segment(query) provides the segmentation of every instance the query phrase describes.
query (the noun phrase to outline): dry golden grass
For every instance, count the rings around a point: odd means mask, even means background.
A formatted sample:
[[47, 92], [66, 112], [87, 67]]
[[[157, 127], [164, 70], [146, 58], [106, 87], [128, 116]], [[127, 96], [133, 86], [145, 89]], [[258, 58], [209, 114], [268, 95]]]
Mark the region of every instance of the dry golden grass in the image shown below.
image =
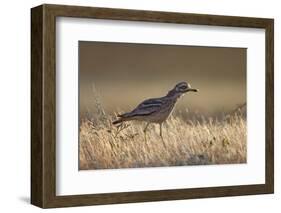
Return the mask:
[[111, 124], [113, 118], [106, 115], [102, 112], [98, 118], [92, 119], [82, 119], [80, 123], [80, 156], [79, 169], [108, 169], [125, 168], [148, 167], [173, 166], [215, 164], [223, 164], [246, 163], [246, 121], [243, 115], [238, 112], [219, 120], [207, 119], [203, 119], [199, 122], [188, 122], [180, 116], [172, 115], [170, 117], [163, 126], [163, 133], [164, 141], [162, 141], [159, 135], [159, 125], [151, 125], [147, 133], [147, 140], [145, 141], [143, 131], [144, 123], [138, 122], [129, 122], [117, 128]]

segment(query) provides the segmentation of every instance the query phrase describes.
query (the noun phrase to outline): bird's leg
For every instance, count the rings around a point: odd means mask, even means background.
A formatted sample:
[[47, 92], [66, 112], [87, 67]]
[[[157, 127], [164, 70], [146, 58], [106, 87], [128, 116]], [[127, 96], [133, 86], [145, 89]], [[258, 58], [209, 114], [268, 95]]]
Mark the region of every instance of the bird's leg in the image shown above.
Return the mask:
[[162, 140], [164, 146], [166, 149], [166, 147], [162, 134], [162, 123], [159, 124], [160, 128], [160, 136]]
[[162, 123], [158, 124], [160, 125], [160, 136], [162, 139], [163, 141], [162, 130]]
[[150, 123], [147, 123], [143, 131], [144, 131], [145, 139], [145, 143], [147, 140], [146, 135], [147, 129]]

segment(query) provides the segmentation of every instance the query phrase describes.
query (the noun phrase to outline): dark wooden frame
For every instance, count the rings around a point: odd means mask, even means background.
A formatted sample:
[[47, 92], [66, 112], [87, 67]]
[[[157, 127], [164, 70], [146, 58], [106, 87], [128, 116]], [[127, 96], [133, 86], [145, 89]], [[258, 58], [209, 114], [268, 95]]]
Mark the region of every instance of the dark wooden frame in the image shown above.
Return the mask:
[[[208, 15], [176, 13], [133, 10], [101, 8], [56, 5], [42, 5], [31, 9], [31, 119], [31, 203], [37, 206], [44, 208], [74, 206], [106, 204], [139, 202], [199, 198], [273, 193], [274, 191], [274, 19]], [[55, 59], [56, 43], [55, 39], [56, 31], [56, 17], [72, 17], [119, 20], [138, 21], [204, 25], [256, 28], [261, 28], [265, 29], [266, 35], [266, 133], [266, 165], [265, 169], [266, 173], [266, 183], [255, 185], [227, 186], [189, 189], [177, 189], [152, 191], [114, 193], [82, 195], [56, 196], [56, 94], [56, 78]]]

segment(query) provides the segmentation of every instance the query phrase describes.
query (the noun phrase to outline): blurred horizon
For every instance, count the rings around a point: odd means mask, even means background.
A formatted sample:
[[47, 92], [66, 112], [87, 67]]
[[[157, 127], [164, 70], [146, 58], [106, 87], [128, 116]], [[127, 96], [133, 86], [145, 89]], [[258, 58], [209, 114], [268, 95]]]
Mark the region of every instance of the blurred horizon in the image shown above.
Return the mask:
[[80, 104], [80, 117], [89, 111], [93, 112], [95, 107], [94, 103], [97, 93], [100, 101], [106, 113], [110, 114], [132, 110], [141, 102], [146, 99], [156, 97], [162, 97], [179, 82], [184, 81], [189, 82], [193, 88], [200, 89], [198, 93], [188, 93], [177, 102], [176, 111], [187, 111], [205, 114], [211, 114], [217, 112], [227, 112], [236, 108], [240, 105], [246, 103], [246, 62], [247, 52], [246, 48], [212, 47], [173, 45], [145, 44], [103, 42], [79, 41], [79, 80], [80, 88], [79, 92]]

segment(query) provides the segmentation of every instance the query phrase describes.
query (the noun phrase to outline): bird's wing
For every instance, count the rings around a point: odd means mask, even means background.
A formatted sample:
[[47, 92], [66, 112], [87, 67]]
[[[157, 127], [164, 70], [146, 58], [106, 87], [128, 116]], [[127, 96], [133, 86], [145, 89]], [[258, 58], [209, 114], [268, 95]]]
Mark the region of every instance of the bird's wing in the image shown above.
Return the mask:
[[164, 101], [156, 98], [157, 99], [149, 99], [144, 101], [137, 106], [130, 114], [130, 116], [138, 116], [149, 115], [153, 113], [158, 111], [164, 103]]

